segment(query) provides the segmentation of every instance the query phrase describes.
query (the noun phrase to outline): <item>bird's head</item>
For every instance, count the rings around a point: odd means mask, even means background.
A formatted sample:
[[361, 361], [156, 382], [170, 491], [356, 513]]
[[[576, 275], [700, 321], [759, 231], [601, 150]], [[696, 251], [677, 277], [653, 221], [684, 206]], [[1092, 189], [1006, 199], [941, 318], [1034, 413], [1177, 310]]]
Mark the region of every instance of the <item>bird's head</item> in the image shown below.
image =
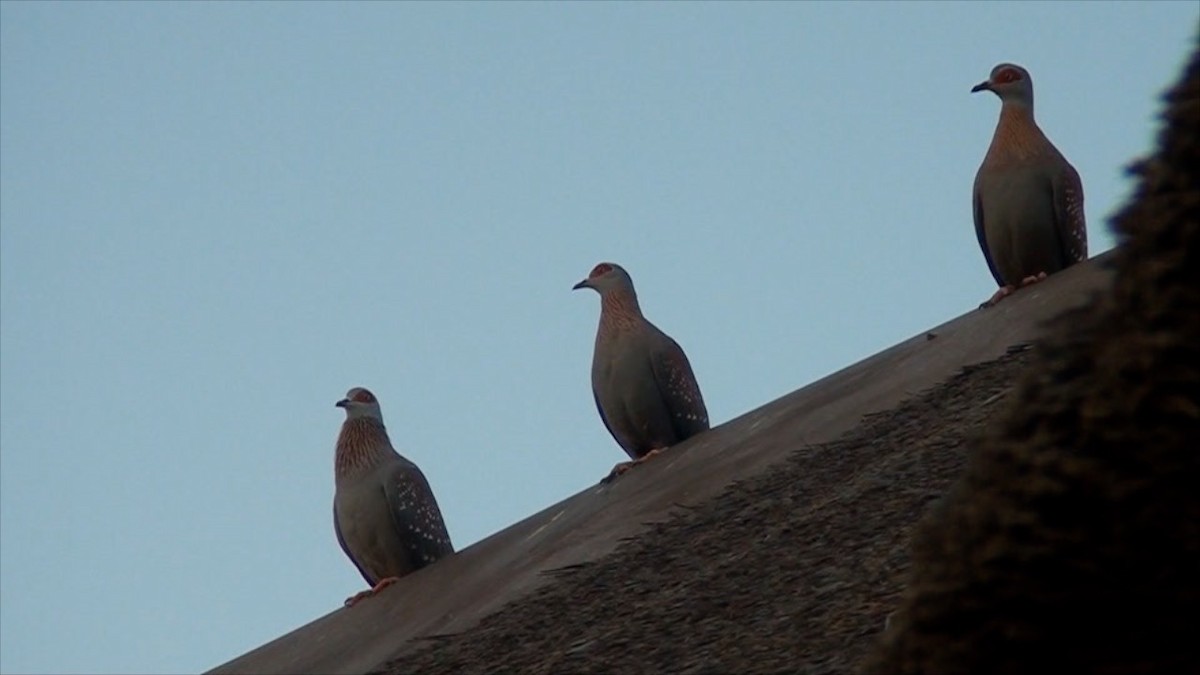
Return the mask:
[[357, 387], [348, 391], [346, 397], [334, 405], [345, 409], [348, 420], [360, 418], [370, 418], [382, 421], [381, 410], [377, 399], [368, 389]]
[[630, 276], [622, 267], [614, 263], [602, 262], [594, 267], [587, 278], [574, 285], [573, 290], [584, 288], [592, 288], [602, 295], [615, 290], [627, 290], [632, 292], [633, 286]]
[[1016, 102], [1031, 106], [1033, 102], [1033, 87], [1031, 78], [1027, 70], [1020, 66], [1009, 63], [1001, 63], [993, 68], [988, 79], [971, 88], [972, 93], [988, 90], [994, 93], [1004, 102]]

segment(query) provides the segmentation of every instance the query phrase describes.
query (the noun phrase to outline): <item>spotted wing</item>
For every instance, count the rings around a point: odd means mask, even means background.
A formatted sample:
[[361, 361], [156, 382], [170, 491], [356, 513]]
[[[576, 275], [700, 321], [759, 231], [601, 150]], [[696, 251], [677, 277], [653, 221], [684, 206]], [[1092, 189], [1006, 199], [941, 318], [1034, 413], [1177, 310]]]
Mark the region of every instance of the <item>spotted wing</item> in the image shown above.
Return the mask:
[[657, 386], [670, 418], [677, 440], [682, 441], [710, 428], [708, 416], [704, 401], [689, 361], [680, 346], [667, 335], [660, 333], [661, 343], [652, 358], [652, 367]]
[[403, 462], [390, 471], [384, 485], [384, 490], [395, 527], [413, 569], [424, 567], [454, 552], [452, 544], [434, 495], [425, 477], [418, 467], [410, 462]]
[[1087, 259], [1087, 236], [1084, 209], [1084, 198], [1081, 180], [1077, 171], [1064, 160], [1064, 167], [1052, 182], [1055, 211], [1055, 222], [1064, 257], [1064, 267], [1083, 261]]

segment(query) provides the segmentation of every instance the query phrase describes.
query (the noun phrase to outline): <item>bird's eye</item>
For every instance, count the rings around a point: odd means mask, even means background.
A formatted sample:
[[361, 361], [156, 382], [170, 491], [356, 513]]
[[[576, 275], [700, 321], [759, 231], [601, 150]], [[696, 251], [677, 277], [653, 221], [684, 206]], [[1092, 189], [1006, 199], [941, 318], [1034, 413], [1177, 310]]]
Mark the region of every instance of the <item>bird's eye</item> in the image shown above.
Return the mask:
[[606, 263], [601, 263], [596, 266], [592, 271], [589, 276], [593, 278], [606, 274], [612, 271], [612, 266]]
[[1016, 70], [1011, 68], [1007, 68], [999, 72], [995, 79], [997, 83], [1003, 84], [1018, 81], [1022, 79], [1021, 74]]
[[368, 391], [364, 390], [360, 390], [354, 395], [354, 399], [356, 402], [369, 403], [375, 403], [375, 397]]

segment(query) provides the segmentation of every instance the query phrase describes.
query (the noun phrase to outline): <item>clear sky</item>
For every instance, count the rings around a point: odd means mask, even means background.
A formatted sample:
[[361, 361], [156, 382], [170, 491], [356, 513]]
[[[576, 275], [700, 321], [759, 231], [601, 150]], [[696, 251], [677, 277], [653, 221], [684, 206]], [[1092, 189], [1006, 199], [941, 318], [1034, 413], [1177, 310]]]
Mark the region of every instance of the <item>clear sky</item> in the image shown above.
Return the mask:
[[205, 670], [336, 608], [364, 584], [335, 542], [331, 521], [333, 443], [344, 414], [332, 404], [358, 384], [377, 393], [395, 446], [425, 470], [460, 549], [594, 483], [624, 457], [596, 416], [588, 384], [598, 298], [569, 288], [601, 260], [618, 261], [632, 274], [648, 317], [682, 344], [693, 363], [714, 423], [721, 423], [972, 308], [995, 290], [972, 232], [969, 191], [1000, 109], [994, 95], [968, 93], [1001, 60], [1026, 65], [1035, 80], [1038, 121], [1083, 176], [1093, 255], [1113, 246], [1104, 219], [1131, 189], [1122, 168], [1151, 147], [1160, 92], [1177, 76], [1200, 17], [1197, 3], [635, 4], [3, 3], [0, 7], [0, 646], [3, 672], [176, 672]]

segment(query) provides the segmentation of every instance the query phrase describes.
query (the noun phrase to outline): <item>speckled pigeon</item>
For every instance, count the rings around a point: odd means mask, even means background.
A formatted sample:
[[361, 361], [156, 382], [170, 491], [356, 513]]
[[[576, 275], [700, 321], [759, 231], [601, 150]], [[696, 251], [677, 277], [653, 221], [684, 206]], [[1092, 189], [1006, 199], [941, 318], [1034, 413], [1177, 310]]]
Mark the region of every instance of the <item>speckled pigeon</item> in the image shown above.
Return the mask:
[[345, 600], [348, 607], [374, 594], [406, 575], [454, 552], [437, 503], [425, 477], [418, 467], [393, 449], [384, 425], [378, 400], [366, 388], [353, 388], [336, 405], [345, 409], [346, 418], [336, 443], [335, 471], [334, 524], [339, 544], [371, 587]]
[[591, 376], [594, 399], [603, 422], [616, 441], [634, 461], [617, 464], [606, 480], [611, 479], [664, 450], [709, 428], [707, 410], [689, 362], [680, 346], [643, 316], [631, 278], [623, 268], [613, 263], [600, 263], [573, 289], [592, 288], [601, 295], [601, 311], [595, 343]]
[[971, 92], [993, 91], [1002, 101], [998, 123], [990, 146], [975, 178], [973, 193], [973, 213], [977, 237], [990, 270], [1000, 288], [983, 306], [991, 306], [1018, 288], [1039, 281], [1052, 274], [1087, 258], [1087, 241], [1081, 180], [1078, 173], [1043, 133], [1034, 120], [1033, 87], [1029, 73], [1020, 66], [1002, 62], [993, 69], [988, 80], [973, 87]]

